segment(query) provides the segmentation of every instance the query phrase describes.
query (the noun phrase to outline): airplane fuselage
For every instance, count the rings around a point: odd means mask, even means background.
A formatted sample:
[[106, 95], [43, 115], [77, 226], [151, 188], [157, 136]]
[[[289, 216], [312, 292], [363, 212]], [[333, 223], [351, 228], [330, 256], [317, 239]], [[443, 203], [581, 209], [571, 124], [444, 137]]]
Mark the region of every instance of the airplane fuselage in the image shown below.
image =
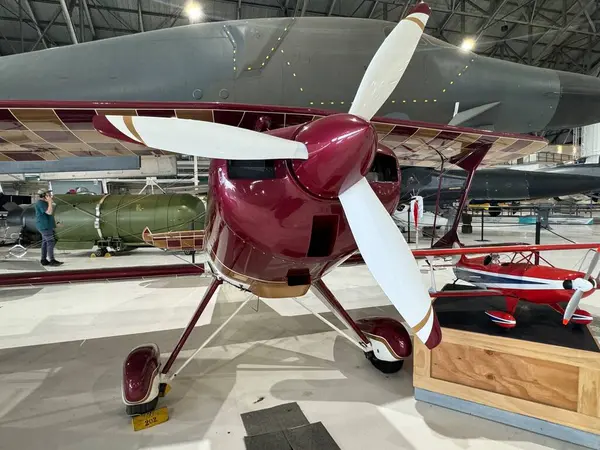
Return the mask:
[[[357, 251], [357, 246], [340, 201], [337, 197], [338, 182], [353, 176], [348, 164], [356, 166], [357, 171], [366, 176], [375, 194], [390, 214], [396, 208], [400, 194], [397, 160], [389, 149], [381, 147], [374, 152], [367, 147], [375, 144], [375, 132], [361, 124], [343, 123], [342, 127], [358, 129], [358, 133], [335, 144], [336, 150], [328, 152], [324, 142], [331, 142], [328, 134], [337, 134], [336, 125], [341, 115], [336, 115], [302, 126], [288, 127], [274, 131], [277, 136], [291, 138], [304, 132], [303, 136], [308, 136], [310, 159], [300, 163], [283, 160], [263, 161], [240, 161], [212, 160], [209, 173], [209, 190], [206, 223], [205, 248], [208, 258], [220, 274], [230, 282], [248, 289], [256, 295], [265, 298], [299, 297], [305, 294], [313, 283]], [[363, 147], [363, 159], [355, 149], [355, 143]], [[348, 163], [336, 164], [330, 160], [337, 155], [338, 162], [345, 159]], [[369, 145], [359, 144], [364, 139]], [[365, 133], [371, 136], [365, 140]], [[344, 152], [351, 157], [344, 158]]]
[[[486, 264], [486, 256], [471, 258], [463, 258], [458, 262], [453, 270], [458, 279], [469, 282], [482, 289], [490, 289], [501, 292], [506, 296], [534, 303], [545, 304], [553, 304], [563, 302], [568, 302], [575, 292], [566, 281], [585, 277], [585, 273], [577, 271], [526, 263], [512, 263], [504, 264], [493, 262]], [[593, 289], [582, 294], [584, 298], [589, 296], [595, 291]]]

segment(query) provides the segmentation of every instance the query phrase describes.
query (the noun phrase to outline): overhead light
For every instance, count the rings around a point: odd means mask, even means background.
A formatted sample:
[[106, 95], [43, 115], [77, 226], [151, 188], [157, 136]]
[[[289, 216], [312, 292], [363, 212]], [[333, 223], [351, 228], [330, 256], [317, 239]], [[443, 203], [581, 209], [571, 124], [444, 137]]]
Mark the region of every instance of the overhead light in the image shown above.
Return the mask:
[[557, 146], [557, 151], [558, 153], [562, 153], [562, 146], [560, 145]]
[[470, 38], [465, 38], [462, 43], [461, 45], [461, 49], [462, 49], [465, 51], [470, 51], [474, 49], [476, 43], [474, 39]]
[[185, 6], [184, 10], [189, 19], [191, 23], [200, 21], [204, 16], [203, 11], [201, 7], [198, 3], [192, 1]]

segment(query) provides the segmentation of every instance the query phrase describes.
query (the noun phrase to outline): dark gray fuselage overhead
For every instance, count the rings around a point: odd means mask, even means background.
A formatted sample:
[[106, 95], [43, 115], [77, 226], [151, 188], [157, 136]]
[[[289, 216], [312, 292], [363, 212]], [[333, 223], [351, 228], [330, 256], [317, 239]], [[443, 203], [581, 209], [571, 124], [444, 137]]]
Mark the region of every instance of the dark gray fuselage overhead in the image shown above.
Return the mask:
[[[378, 47], [395, 24], [386, 21], [343, 18], [275, 18], [198, 24], [149, 32], [0, 58], [0, 99], [37, 100], [175, 101], [230, 102], [318, 108], [347, 111], [366, 68]], [[377, 115], [446, 124], [452, 119], [456, 102], [460, 102], [459, 111], [495, 104], [460, 125], [491, 128], [501, 131], [527, 132], [553, 128], [565, 128], [600, 122], [600, 80], [591, 77], [522, 65], [475, 55], [424, 34], [412, 60], [399, 85]]]

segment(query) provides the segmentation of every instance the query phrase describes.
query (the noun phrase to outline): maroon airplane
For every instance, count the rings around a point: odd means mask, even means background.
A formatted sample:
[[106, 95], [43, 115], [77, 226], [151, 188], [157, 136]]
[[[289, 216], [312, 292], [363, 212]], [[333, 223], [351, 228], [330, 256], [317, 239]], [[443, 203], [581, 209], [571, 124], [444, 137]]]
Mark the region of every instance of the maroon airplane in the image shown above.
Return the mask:
[[[310, 289], [345, 323], [373, 365], [386, 373], [396, 372], [412, 350], [411, 337], [400, 321], [385, 316], [353, 321], [321, 278], [359, 253], [369, 270], [417, 338], [432, 349], [441, 341], [441, 331], [414, 256], [390, 216], [398, 204], [400, 193], [398, 156], [413, 164], [430, 163], [433, 155], [470, 171], [460, 204], [465, 204], [473, 173], [487, 154], [494, 164], [538, 151], [547, 144], [539, 138], [388, 119], [372, 119], [398, 83], [411, 58], [428, 19], [430, 8], [422, 2], [389, 34], [369, 65], [348, 114], [276, 107], [251, 107], [243, 105], [140, 103], [0, 103], [0, 122], [18, 127], [19, 141], [0, 130], [0, 137], [12, 146], [0, 147], [0, 156], [13, 159], [34, 153], [44, 159], [89, 154], [93, 148], [109, 155], [137, 152], [173, 152], [212, 158], [209, 177], [209, 198], [203, 243], [214, 278], [166, 364], [161, 363], [158, 346], [150, 344], [132, 350], [124, 363], [122, 393], [127, 412], [133, 416], [155, 409], [159, 395], [165, 390], [171, 368], [207, 304], [224, 281], [263, 298], [301, 297]], [[449, 234], [437, 243], [444, 247], [456, 240], [457, 217]], [[87, 153], [79, 149], [88, 145]]]

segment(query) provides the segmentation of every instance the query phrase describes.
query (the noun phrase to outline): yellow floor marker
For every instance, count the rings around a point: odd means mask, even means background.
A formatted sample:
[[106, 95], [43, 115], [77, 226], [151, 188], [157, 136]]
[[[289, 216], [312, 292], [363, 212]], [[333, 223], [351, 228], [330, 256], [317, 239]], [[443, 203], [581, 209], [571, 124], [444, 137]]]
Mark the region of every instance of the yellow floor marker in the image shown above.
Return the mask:
[[96, 256], [93, 252], [91, 255], [90, 253], [90, 258], [96, 258]]
[[106, 258], [108, 258], [112, 257], [112, 254], [111, 253], [107, 253], [103, 256]]
[[163, 407], [158, 409], [142, 415], [136, 416], [132, 418], [132, 423], [134, 431], [141, 431], [139, 430], [147, 429], [165, 422], [169, 419], [168, 411], [167, 407]]

